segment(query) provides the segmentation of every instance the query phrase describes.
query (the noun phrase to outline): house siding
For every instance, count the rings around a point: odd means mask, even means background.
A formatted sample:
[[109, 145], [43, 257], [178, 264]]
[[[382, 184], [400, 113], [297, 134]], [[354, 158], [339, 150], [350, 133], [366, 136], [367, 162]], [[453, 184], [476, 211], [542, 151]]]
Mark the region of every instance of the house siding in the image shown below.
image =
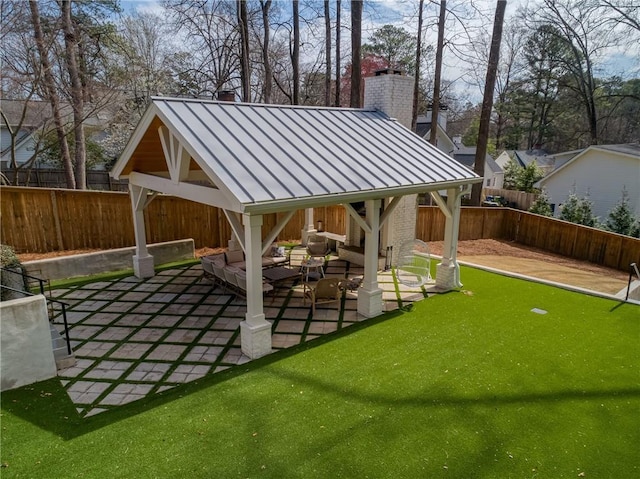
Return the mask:
[[[612, 209], [621, 199], [623, 186], [627, 190], [629, 197], [629, 205], [634, 211], [636, 216], [640, 216], [640, 157], [633, 157], [600, 150], [591, 150], [584, 153], [582, 157], [560, 170], [556, 171], [552, 176], [542, 180], [541, 184], [546, 190], [550, 198], [550, 202], [559, 205], [565, 203], [570, 193], [574, 188], [578, 197], [588, 196], [593, 205], [593, 214], [604, 221]], [[555, 208], [555, 217], [560, 215], [559, 208]]]
[[[8, 167], [11, 160], [11, 152], [10, 148], [11, 144], [11, 136], [9, 132], [6, 128], [1, 128], [0, 144], [2, 155], [1, 159], [3, 168]], [[25, 141], [19, 142], [19, 146], [16, 150], [16, 159], [18, 164], [22, 164], [28, 161], [33, 154], [34, 146], [34, 140], [30, 137]], [[23, 134], [18, 136], [22, 139]]]

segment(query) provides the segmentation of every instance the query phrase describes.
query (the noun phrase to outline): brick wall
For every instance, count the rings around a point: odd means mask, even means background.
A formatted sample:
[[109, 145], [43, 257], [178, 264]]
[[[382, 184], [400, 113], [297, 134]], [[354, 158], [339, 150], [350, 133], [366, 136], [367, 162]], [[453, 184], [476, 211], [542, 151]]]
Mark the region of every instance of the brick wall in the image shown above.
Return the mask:
[[393, 75], [389, 74], [365, 78], [365, 84], [364, 107], [377, 109], [396, 119], [399, 123], [408, 128], [411, 127], [413, 100], [413, 94], [414, 78], [403, 75]]
[[[414, 78], [403, 75], [387, 74], [365, 78], [365, 87], [364, 108], [375, 108], [394, 118], [401, 124], [407, 128], [411, 127], [413, 103], [413, 94]], [[380, 247], [383, 254], [388, 246], [392, 246], [394, 253], [394, 263], [402, 244], [415, 239], [417, 211], [417, 195], [410, 195], [403, 198], [383, 227], [381, 236]]]

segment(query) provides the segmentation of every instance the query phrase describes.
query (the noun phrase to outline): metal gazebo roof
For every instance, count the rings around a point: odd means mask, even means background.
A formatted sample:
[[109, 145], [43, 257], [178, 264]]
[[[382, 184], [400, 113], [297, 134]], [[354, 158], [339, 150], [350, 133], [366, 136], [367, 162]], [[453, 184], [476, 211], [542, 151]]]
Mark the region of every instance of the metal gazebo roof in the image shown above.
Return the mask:
[[167, 140], [161, 141], [163, 127], [189, 155], [188, 174], [181, 179], [182, 183], [204, 182], [221, 192], [229, 200], [225, 206], [236, 211], [259, 213], [357, 201], [436, 190], [481, 181], [477, 175], [388, 116], [376, 110], [315, 107], [298, 107], [155, 97], [111, 173], [117, 178], [130, 176], [133, 172], [168, 178], [171, 168], [167, 156]]

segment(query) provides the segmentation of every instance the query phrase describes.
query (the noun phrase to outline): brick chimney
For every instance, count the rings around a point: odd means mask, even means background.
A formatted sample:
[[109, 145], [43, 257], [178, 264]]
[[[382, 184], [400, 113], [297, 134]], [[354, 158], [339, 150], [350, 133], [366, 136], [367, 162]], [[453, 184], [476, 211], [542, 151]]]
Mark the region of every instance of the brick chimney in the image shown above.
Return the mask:
[[364, 104], [364, 108], [375, 108], [396, 119], [399, 123], [408, 128], [411, 128], [412, 113], [413, 105], [413, 95], [414, 79], [405, 75], [403, 71], [389, 68], [390, 69], [379, 70], [375, 72], [375, 76], [365, 78]]
[[[412, 118], [414, 78], [405, 75], [403, 71], [394, 69], [386, 69], [375, 72], [375, 76], [365, 78], [364, 107], [378, 109], [394, 119], [407, 128], [411, 128]], [[393, 265], [397, 264], [397, 255], [404, 243], [415, 239], [417, 213], [417, 194], [405, 196], [382, 228], [380, 240], [380, 253], [385, 256], [388, 251], [387, 247], [393, 247], [392, 260]], [[347, 227], [347, 244], [355, 244], [356, 232], [360, 232], [359, 226], [350, 218]], [[387, 198], [384, 203], [384, 208], [388, 205], [391, 199]]]
[[217, 100], [219, 101], [234, 102], [235, 100], [235, 91], [233, 90], [219, 90], [217, 94]]

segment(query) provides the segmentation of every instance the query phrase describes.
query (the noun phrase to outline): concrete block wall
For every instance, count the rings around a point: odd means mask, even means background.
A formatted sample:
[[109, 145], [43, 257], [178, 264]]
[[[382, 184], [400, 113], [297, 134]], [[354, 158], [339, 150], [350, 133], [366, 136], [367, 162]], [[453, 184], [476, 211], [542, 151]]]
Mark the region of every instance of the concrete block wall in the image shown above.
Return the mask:
[[45, 296], [40, 295], [0, 302], [0, 326], [2, 333], [0, 337], [0, 371], [1, 379], [0, 390], [4, 391], [47, 379], [55, 377], [57, 373], [56, 364], [52, 347], [52, 341]]
[[[132, 257], [135, 253], [135, 247], [127, 247], [90, 253], [31, 261], [22, 263], [26, 273], [46, 280], [57, 280], [128, 269], [132, 268]], [[148, 245], [149, 252], [153, 257], [155, 266], [171, 262], [191, 259], [195, 258], [194, 239], [185, 239]]]

